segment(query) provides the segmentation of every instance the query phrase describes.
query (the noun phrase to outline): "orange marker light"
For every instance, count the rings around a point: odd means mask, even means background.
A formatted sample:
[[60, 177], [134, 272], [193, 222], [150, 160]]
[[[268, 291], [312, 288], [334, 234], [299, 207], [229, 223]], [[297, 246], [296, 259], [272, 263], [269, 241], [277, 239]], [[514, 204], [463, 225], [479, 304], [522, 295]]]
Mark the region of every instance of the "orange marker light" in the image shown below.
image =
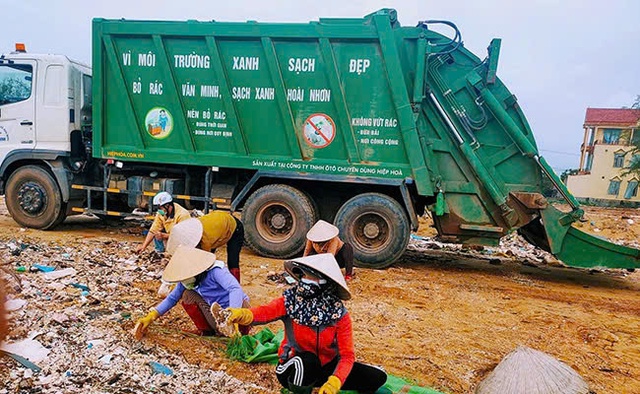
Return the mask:
[[26, 47], [24, 43], [17, 43], [16, 42], [15, 47], [16, 52], [26, 52]]

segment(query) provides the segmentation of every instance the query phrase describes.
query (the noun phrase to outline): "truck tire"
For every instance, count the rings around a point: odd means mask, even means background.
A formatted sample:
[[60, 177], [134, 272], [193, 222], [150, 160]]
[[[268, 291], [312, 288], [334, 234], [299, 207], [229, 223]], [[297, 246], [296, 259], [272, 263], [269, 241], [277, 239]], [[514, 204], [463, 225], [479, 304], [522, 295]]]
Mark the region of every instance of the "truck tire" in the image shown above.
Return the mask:
[[377, 193], [365, 193], [356, 196], [344, 203], [337, 213], [334, 223], [340, 230], [341, 238], [352, 245], [354, 252], [354, 266], [379, 269], [389, 267], [403, 254], [409, 241], [410, 233], [410, 223], [401, 205], [395, 200], [385, 195]]
[[245, 241], [251, 249], [262, 256], [276, 258], [289, 258], [300, 253], [305, 246], [306, 234], [317, 220], [317, 212], [311, 199], [304, 193], [290, 186], [282, 184], [275, 184], [262, 187], [255, 192], [247, 199], [242, 212], [242, 220], [245, 227]]
[[64, 220], [66, 213], [66, 207], [62, 200], [62, 195], [58, 185], [52, 175], [43, 168], [35, 165], [27, 165], [16, 170], [8, 179], [5, 194], [5, 199], [8, 211], [16, 222], [25, 227], [47, 230], [52, 228]]

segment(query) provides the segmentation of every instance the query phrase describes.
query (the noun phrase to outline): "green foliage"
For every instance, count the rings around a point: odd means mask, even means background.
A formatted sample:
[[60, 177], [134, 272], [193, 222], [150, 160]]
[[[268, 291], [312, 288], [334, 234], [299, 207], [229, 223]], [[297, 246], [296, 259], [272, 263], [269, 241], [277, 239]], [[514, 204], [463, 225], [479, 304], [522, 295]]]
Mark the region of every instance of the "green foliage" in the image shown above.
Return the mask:
[[577, 169], [565, 169], [560, 176], [561, 181], [566, 185], [568, 177], [569, 176], [578, 174], [579, 170]]

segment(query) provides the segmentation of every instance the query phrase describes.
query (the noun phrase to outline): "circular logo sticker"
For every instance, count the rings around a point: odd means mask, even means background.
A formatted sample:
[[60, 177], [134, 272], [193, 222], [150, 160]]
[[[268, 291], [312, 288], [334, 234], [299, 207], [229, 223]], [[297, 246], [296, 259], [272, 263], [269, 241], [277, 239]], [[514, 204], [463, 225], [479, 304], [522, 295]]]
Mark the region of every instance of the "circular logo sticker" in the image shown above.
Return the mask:
[[309, 116], [305, 121], [303, 127], [303, 134], [308, 145], [314, 148], [323, 148], [329, 145], [333, 140], [335, 136], [335, 124], [329, 115], [317, 113]]
[[145, 119], [145, 123], [146, 129], [150, 136], [156, 139], [163, 139], [169, 136], [173, 128], [173, 119], [169, 111], [162, 107], [155, 107], [148, 112]]

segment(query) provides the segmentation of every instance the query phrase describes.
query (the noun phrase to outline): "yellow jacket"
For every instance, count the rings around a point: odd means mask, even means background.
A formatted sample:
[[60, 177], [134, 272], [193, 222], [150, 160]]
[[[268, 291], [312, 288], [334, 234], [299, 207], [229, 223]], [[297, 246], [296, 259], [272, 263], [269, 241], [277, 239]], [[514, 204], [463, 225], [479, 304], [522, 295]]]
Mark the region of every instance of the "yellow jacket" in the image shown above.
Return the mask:
[[150, 228], [149, 232], [155, 234], [165, 230], [166, 233], [170, 233], [173, 226], [182, 221], [189, 219], [191, 216], [189, 212], [184, 208], [178, 204], [174, 202], [174, 208], [175, 212], [173, 218], [169, 218], [165, 215], [156, 214], [153, 222]]
[[236, 229], [237, 224], [235, 219], [228, 211], [215, 210], [199, 218], [203, 226], [203, 233], [200, 246], [202, 250], [209, 252], [227, 243]]

